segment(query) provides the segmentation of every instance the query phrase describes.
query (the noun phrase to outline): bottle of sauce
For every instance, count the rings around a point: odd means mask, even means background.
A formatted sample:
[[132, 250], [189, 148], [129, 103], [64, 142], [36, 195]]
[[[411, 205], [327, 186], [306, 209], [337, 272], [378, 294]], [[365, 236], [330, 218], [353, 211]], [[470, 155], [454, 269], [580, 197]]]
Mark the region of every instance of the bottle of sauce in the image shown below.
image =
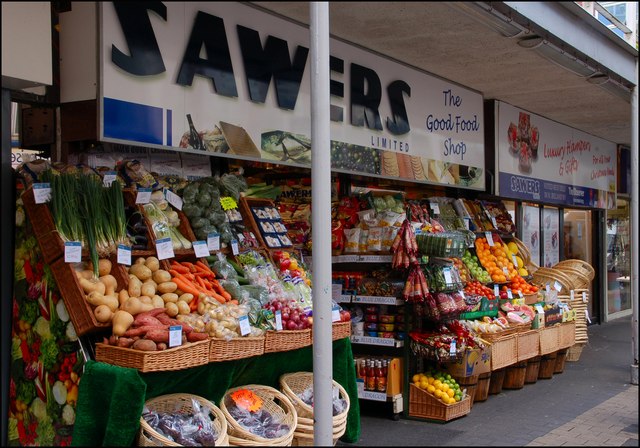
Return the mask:
[[367, 376], [365, 382], [365, 389], [371, 391], [376, 391], [376, 373], [373, 359], [369, 359], [367, 366]]
[[386, 363], [386, 360], [377, 360], [375, 369], [376, 371], [376, 390], [379, 392], [386, 392], [387, 382], [386, 368], [383, 363]]

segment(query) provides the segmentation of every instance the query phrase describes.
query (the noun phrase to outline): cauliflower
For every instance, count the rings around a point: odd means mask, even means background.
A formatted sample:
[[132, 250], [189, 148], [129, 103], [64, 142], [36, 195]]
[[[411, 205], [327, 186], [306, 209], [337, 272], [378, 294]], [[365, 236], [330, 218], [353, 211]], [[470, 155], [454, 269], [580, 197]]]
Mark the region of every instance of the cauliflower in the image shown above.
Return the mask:
[[67, 404], [63, 407], [62, 414], [62, 418], [65, 424], [68, 425], [73, 425], [75, 421], [75, 412], [73, 408], [73, 407], [68, 404]]
[[40, 316], [36, 321], [33, 328], [36, 333], [43, 339], [51, 336], [49, 321], [44, 318], [45, 317]]
[[69, 321], [66, 328], [66, 335], [69, 340], [69, 341], [73, 342], [79, 339], [78, 338], [78, 337], [72, 322], [70, 321]]
[[41, 420], [45, 418], [47, 414], [46, 404], [37, 396], [33, 401], [30, 407], [31, 413], [35, 416], [37, 420]]

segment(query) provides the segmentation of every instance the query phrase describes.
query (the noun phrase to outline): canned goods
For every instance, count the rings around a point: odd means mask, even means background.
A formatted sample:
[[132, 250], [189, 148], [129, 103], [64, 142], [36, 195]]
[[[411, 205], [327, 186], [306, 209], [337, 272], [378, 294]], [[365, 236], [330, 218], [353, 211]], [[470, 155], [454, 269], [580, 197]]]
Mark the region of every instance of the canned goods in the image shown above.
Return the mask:
[[365, 330], [368, 331], [377, 331], [378, 329], [378, 324], [374, 322], [366, 322], [364, 326]]
[[365, 322], [378, 322], [378, 315], [376, 314], [367, 313], [366, 315], [365, 313]]
[[393, 332], [379, 332], [378, 335], [378, 337], [383, 338], [388, 338], [392, 339], [395, 338], [395, 333]]
[[388, 332], [392, 332], [395, 330], [395, 326], [392, 322], [391, 324], [387, 323], [381, 323], [379, 324], [378, 325], [378, 329], [379, 331]]
[[379, 321], [382, 323], [390, 324], [394, 323], [395, 319], [395, 316], [393, 315], [380, 315], [379, 317]]
[[376, 331], [369, 331], [365, 333], [370, 337], [378, 337], [378, 332]]
[[369, 313], [376, 314], [378, 313], [378, 309], [377, 306], [373, 305], [369, 305], [365, 307], [365, 313]]

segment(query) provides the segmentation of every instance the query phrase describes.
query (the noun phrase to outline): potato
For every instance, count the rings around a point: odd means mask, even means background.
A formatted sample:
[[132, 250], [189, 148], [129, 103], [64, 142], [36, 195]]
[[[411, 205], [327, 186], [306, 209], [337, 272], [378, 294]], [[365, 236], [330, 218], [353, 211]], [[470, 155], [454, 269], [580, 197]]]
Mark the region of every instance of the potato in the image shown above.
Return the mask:
[[178, 295], [174, 293], [165, 293], [161, 295], [161, 296], [165, 303], [169, 302], [173, 302], [174, 303], [178, 301]]
[[134, 264], [145, 264], [146, 260], [144, 257], [140, 257], [135, 260]]
[[154, 272], [153, 271], [152, 279], [158, 284], [165, 282], [171, 281], [172, 277], [170, 273], [168, 271], [161, 269], [159, 269]]
[[129, 269], [129, 273], [134, 275], [143, 282], [151, 278], [152, 276], [152, 272], [146, 265], [139, 263], [132, 265]]
[[146, 296], [152, 297], [156, 294], [156, 290], [157, 286], [155, 282], [153, 280], [149, 279], [142, 284], [141, 291], [141, 295]]
[[134, 342], [131, 348], [138, 350], [147, 351], [156, 351], [157, 349], [156, 343], [154, 341], [145, 339], [138, 339], [138, 340]]
[[157, 271], [160, 267], [159, 259], [158, 258], [154, 256], [146, 257], [145, 266], [153, 272]]
[[179, 314], [183, 314], [185, 315], [191, 313], [189, 305], [184, 301], [178, 301], [177, 304]]
[[178, 299], [179, 301], [183, 301], [187, 303], [190, 303], [194, 298], [193, 294], [189, 293], [185, 293], [181, 295], [180, 295]]
[[138, 277], [132, 274], [129, 277], [128, 293], [130, 297], [139, 297], [141, 294], [142, 283]]
[[138, 298], [142, 303], [147, 304], [152, 304], [152, 300], [151, 297], [144, 295], [142, 295]]
[[158, 295], [157, 294], [151, 297], [151, 298], [154, 308], [161, 308], [165, 307], [165, 303], [163, 299]]
[[170, 317], [174, 317], [179, 314], [179, 310], [177, 304], [172, 302], [168, 302], [164, 304], [164, 307], [166, 312]]
[[105, 323], [110, 322], [114, 314], [110, 308], [106, 305], [102, 304], [97, 306], [94, 310], [94, 314], [98, 322]]
[[158, 284], [157, 289], [157, 290], [160, 294], [169, 293], [173, 293], [177, 288], [177, 286], [175, 282], [169, 281], [170, 282], [165, 282]]

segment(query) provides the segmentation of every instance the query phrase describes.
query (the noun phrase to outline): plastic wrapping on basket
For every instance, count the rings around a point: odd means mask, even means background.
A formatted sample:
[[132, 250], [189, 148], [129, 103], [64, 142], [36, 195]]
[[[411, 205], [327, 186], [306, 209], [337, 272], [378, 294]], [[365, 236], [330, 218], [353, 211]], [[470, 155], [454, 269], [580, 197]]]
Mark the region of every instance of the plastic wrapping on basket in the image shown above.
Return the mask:
[[193, 414], [168, 413], [151, 411], [148, 407], [144, 407], [142, 415], [143, 419], [156, 431], [168, 439], [184, 446], [215, 446], [215, 442], [218, 437], [209, 414], [200, 404], [197, 400], [192, 398]]
[[229, 413], [233, 419], [247, 431], [259, 437], [270, 439], [278, 438], [286, 435], [290, 430], [290, 426], [281, 422], [279, 417], [270, 413], [264, 409], [260, 409], [254, 412], [238, 407], [230, 396], [228, 396], [225, 404]]
[[[333, 416], [339, 415], [346, 410], [348, 405], [346, 400], [340, 397], [340, 390], [334, 385], [332, 389], [332, 396]], [[312, 407], [313, 407], [314, 398], [313, 391], [313, 386], [309, 386], [301, 392], [296, 394], [304, 403]]]

